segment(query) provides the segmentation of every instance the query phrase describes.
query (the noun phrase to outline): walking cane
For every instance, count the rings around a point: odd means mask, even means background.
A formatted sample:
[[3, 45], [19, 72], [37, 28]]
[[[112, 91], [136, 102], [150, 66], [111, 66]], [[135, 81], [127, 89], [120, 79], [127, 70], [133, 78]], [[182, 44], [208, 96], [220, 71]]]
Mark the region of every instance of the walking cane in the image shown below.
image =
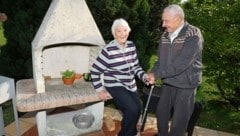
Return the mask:
[[151, 87], [147, 101], [146, 105], [145, 106], [144, 113], [141, 120], [141, 127], [140, 131], [142, 132], [144, 128], [144, 126], [145, 120], [144, 122], [145, 118], [145, 117], [147, 113], [148, 107], [152, 94], [154, 86], [155, 85], [151, 85]]

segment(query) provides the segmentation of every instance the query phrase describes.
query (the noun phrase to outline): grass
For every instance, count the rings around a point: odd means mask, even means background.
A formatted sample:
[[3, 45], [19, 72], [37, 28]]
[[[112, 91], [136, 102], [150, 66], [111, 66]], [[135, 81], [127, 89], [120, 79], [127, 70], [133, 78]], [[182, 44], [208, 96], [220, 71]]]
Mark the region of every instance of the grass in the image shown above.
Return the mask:
[[240, 135], [240, 112], [235, 110], [233, 107], [226, 102], [224, 101], [210, 100], [212, 101], [208, 101], [208, 102], [205, 106], [203, 111], [200, 115], [200, 117], [197, 123], [197, 125], [203, 127], [221, 131], [226, 132], [232, 133]]
[[223, 100], [219, 92], [214, 84], [210, 84], [206, 81], [205, 80], [197, 93], [196, 98], [197, 101], [201, 101], [204, 105], [204, 107], [199, 119], [197, 123], [197, 125], [202, 127], [231, 133], [240, 135], [240, 113], [237, 109], [230, 105], [227, 101]]
[[0, 47], [4, 46], [5, 45], [7, 40], [6, 39], [4, 36], [4, 32], [3, 34], [4, 30], [1, 22], [0, 23]]
[[14, 117], [13, 110], [12, 101], [8, 101], [6, 102], [1, 105], [3, 110], [4, 125], [6, 126], [10, 124], [10, 123], [14, 121]]

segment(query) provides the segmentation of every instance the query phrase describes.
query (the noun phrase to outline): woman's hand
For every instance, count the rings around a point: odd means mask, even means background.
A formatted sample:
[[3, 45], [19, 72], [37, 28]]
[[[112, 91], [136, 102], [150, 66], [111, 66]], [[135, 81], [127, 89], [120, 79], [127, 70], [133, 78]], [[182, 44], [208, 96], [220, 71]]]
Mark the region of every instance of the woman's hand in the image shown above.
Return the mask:
[[148, 73], [146, 77], [146, 78], [148, 85], [156, 84], [155, 83], [155, 78], [153, 73]]
[[103, 91], [97, 92], [97, 94], [100, 100], [104, 101], [108, 101], [107, 100], [112, 98], [112, 96], [105, 90], [101, 90]]

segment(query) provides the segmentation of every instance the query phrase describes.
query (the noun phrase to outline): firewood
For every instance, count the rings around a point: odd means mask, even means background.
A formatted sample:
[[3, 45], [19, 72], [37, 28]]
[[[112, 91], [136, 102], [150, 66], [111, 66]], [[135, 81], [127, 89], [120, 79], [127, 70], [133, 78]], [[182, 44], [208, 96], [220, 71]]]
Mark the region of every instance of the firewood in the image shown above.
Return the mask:
[[114, 131], [115, 129], [115, 123], [111, 117], [110, 116], [106, 116], [104, 119], [104, 121], [109, 131]]

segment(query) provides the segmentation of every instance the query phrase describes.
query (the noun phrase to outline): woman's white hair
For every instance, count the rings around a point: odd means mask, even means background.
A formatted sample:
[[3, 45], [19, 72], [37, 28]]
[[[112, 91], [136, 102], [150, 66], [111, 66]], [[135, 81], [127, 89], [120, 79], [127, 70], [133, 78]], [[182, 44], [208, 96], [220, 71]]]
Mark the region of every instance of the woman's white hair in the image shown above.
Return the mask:
[[175, 4], [172, 4], [170, 5], [165, 8], [164, 7], [164, 11], [168, 11], [172, 12], [176, 15], [179, 15], [183, 20], [185, 16], [185, 15], [183, 10], [180, 6]]
[[120, 26], [124, 26], [127, 27], [128, 32], [132, 31], [131, 30], [131, 29], [128, 24], [127, 21], [122, 18], [121, 18], [114, 20], [113, 24], [111, 28], [112, 34], [114, 37], [115, 33], [116, 27]]

